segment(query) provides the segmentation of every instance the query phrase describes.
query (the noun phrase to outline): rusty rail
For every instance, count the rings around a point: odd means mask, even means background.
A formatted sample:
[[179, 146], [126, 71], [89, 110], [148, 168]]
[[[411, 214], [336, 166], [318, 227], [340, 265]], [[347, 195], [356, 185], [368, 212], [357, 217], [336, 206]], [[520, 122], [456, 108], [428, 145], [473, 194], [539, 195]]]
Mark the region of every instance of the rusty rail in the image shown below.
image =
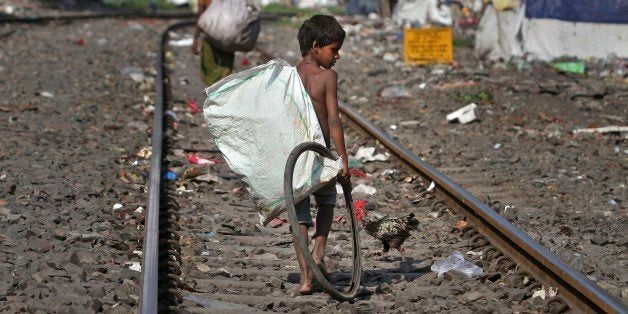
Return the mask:
[[355, 109], [346, 104], [341, 102], [340, 110], [352, 126], [365, 132], [376, 139], [386, 147], [406, 165], [423, 177], [428, 182], [434, 182], [436, 186], [435, 193], [449, 205], [475, 224], [481, 234], [488, 238], [491, 243], [545, 285], [558, 288], [559, 295], [566, 301], [570, 308], [585, 312], [628, 313], [627, 308], [621, 301], [611, 295], [546, 249], [470, 193], [458, 185], [438, 170], [425, 162], [418, 156], [395, 140], [388, 134], [376, 126]]

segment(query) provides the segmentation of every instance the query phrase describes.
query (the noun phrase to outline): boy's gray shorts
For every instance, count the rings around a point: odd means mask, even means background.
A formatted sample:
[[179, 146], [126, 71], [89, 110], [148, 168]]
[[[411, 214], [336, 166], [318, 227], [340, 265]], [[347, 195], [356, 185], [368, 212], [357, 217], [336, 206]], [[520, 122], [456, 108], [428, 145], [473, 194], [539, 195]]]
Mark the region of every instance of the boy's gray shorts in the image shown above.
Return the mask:
[[[336, 202], [337, 193], [336, 188], [336, 183], [334, 179], [333, 181], [326, 185], [322, 187], [313, 194], [316, 201], [316, 203], [320, 210], [320, 205], [330, 205], [335, 206]], [[310, 197], [308, 197], [303, 200], [295, 205], [296, 213], [299, 224], [303, 224], [309, 227], [313, 227], [313, 222], [310, 210]]]

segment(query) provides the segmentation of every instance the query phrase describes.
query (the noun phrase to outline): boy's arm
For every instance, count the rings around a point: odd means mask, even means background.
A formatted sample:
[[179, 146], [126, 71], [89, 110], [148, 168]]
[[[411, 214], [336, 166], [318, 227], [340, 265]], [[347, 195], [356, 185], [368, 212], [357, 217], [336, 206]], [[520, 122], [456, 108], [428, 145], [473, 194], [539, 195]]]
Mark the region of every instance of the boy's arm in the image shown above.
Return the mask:
[[340, 118], [337, 97], [337, 85], [338, 77], [336, 72], [332, 70], [328, 70], [324, 72], [325, 92], [325, 99], [328, 118], [327, 118], [330, 132], [330, 136], [334, 143], [337, 151], [341, 158], [343, 167], [342, 173], [339, 178], [340, 184], [350, 183], [350, 177], [348, 163], [348, 158], [345, 145], [343, 127]]

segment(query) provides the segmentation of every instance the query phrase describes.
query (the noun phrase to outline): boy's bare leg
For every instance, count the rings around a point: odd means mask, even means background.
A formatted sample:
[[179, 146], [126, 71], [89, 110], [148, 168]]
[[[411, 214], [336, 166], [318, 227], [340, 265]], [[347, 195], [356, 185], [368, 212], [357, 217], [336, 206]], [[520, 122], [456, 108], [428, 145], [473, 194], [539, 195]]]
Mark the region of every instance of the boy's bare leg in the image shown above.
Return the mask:
[[[307, 294], [312, 292], [312, 282], [311, 278], [305, 258], [296, 248], [297, 244], [296, 238], [293, 235], [292, 240], [293, 244], [297, 257], [299, 267], [300, 271], [300, 285], [298, 289], [299, 293]], [[299, 228], [301, 235], [307, 241], [305, 242], [309, 244], [308, 226], [304, 224], [300, 224]]]
[[320, 267], [322, 272], [327, 276], [327, 270], [325, 266], [324, 259], [325, 252], [324, 252], [327, 239], [331, 228], [333, 217], [333, 212], [334, 206], [327, 204], [325, 205], [320, 205], [317, 213], [316, 224], [316, 229], [314, 237], [315, 243], [314, 248], [312, 252], [313, 258], [316, 263]]

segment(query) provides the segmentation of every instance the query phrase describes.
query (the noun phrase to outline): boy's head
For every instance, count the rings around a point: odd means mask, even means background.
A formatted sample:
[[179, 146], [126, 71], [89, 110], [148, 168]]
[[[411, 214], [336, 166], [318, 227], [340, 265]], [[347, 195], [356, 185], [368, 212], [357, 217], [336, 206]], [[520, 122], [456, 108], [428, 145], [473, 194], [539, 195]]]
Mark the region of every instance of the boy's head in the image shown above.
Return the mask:
[[325, 15], [314, 15], [303, 23], [299, 30], [298, 38], [300, 49], [303, 57], [315, 46], [320, 48], [335, 42], [343, 43], [345, 36], [345, 32], [337, 21], [333, 16]]

